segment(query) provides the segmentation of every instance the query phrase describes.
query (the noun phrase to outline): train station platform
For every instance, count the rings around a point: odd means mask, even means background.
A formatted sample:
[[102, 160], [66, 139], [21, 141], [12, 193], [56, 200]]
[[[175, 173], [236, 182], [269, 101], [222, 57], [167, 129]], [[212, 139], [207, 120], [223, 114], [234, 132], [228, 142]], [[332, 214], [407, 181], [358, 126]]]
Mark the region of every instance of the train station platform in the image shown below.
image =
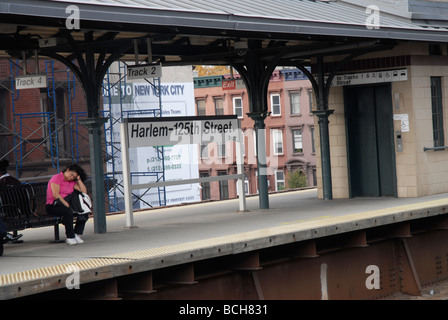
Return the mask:
[[[0, 260], [0, 299], [16, 298], [64, 287], [66, 278], [75, 267], [80, 271], [82, 281], [90, 282], [171, 266], [189, 261], [200, 260], [299, 241], [328, 236], [361, 229], [441, 214], [448, 205], [448, 193], [418, 198], [364, 198], [325, 200], [318, 199], [316, 189], [303, 190], [270, 194], [270, 210], [258, 210], [258, 197], [247, 197], [248, 212], [238, 212], [238, 199], [145, 210], [134, 212], [136, 228], [125, 228], [125, 214], [116, 214], [107, 216], [107, 234], [94, 234], [92, 221], [88, 221], [83, 238], [86, 243], [70, 246], [62, 243], [52, 244], [53, 228], [30, 229], [22, 231], [23, 244], [5, 244], [4, 253]], [[64, 226], [60, 232], [63, 239]]]

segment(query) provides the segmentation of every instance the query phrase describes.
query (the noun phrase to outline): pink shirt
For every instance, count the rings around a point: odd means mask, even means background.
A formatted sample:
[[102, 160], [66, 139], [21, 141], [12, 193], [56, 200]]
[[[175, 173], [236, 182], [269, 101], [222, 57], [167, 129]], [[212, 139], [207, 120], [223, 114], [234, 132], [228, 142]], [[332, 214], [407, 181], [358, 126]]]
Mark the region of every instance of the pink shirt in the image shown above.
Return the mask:
[[46, 204], [52, 204], [56, 200], [53, 196], [51, 188], [51, 183], [54, 183], [60, 186], [60, 194], [63, 198], [70, 194], [74, 191], [74, 187], [77, 183], [76, 180], [72, 181], [68, 181], [64, 180], [64, 176], [62, 171], [61, 173], [54, 175], [49, 181], [47, 189], [46, 202]]

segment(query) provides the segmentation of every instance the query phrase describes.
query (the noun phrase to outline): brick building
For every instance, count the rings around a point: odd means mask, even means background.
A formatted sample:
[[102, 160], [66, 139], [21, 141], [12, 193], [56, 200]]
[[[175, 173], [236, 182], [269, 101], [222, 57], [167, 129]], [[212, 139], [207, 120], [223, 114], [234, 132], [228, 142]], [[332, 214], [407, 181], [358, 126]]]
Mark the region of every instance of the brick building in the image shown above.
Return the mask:
[[[314, 140], [314, 120], [311, 113], [312, 105], [312, 91], [310, 83], [299, 69], [278, 69], [273, 72], [268, 89], [268, 109], [270, 113], [266, 120], [266, 143], [269, 192], [278, 191], [289, 187], [288, 179], [292, 173], [298, 171], [306, 177], [306, 185], [311, 186], [316, 185], [316, 170]], [[223, 115], [236, 114], [240, 120], [244, 138], [245, 188], [246, 194], [258, 194], [256, 151], [254, 121], [246, 115], [249, 111], [249, 103], [247, 91], [239, 75], [235, 75], [233, 81], [229, 75], [219, 76], [196, 77], [194, 80], [197, 115]], [[214, 143], [200, 146], [200, 176], [205, 177], [237, 173], [235, 152], [233, 144], [221, 145]], [[238, 192], [235, 180], [202, 183], [202, 199], [223, 199], [236, 197]]]
[[27, 74], [46, 74], [48, 87], [16, 90], [14, 78], [23, 76], [25, 67], [21, 59], [2, 59], [0, 63], [0, 156], [9, 160], [11, 174], [21, 179], [29, 177], [46, 176], [56, 173], [59, 166], [63, 167], [74, 161], [79, 161], [88, 167], [89, 163], [88, 135], [87, 129], [79, 125], [78, 120], [86, 115], [84, 94], [73, 74], [61, 63], [50, 60], [39, 60], [39, 68], [36, 68], [35, 59], [28, 59], [26, 67]]

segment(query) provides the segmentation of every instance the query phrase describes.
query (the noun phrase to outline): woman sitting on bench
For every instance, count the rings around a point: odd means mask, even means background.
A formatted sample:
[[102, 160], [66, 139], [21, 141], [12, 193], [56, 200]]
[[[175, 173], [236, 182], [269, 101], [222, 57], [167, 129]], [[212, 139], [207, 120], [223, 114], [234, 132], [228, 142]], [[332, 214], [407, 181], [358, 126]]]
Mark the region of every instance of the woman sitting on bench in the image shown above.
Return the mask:
[[[88, 178], [85, 172], [78, 164], [72, 164], [63, 171], [53, 176], [48, 183], [46, 201], [46, 211], [48, 215], [55, 216], [62, 216], [62, 223], [64, 224], [67, 238], [66, 243], [70, 245], [80, 244], [84, 242], [79, 236], [83, 234], [84, 228], [88, 218], [89, 209], [84, 207], [84, 203], [80, 200], [79, 196], [88, 192], [83, 182]], [[75, 227], [73, 227], [73, 221], [76, 213], [77, 217]]]

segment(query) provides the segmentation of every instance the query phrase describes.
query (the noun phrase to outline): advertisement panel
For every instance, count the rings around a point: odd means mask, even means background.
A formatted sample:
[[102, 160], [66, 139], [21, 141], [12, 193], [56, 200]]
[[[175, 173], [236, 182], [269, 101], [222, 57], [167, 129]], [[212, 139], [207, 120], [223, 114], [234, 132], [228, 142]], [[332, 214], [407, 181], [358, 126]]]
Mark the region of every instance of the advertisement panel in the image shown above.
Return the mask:
[[[129, 82], [120, 84], [104, 90], [104, 110], [110, 110], [112, 119], [128, 118], [153, 117], [161, 117], [184, 116], [195, 116], [194, 89], [193, 81], [183, 82], [163, 82], [163, 77], [160, 86], [147, 82]], [[168, 145], [161, 148], [150, 147], [130, 148], [129, 153], [132, 184], [142, 184], [165, 180], [193, 179], [199, 177], [198, 168], [198, 145], [181, 145]], [[134, 209], [177, 204], [187, 202], [200, 201], [200, 191], [198, 182], [186, 185], [166, 186], [164, 195], [159, 188], [152, 188], [148, 190], [134, 190], [133, 193], [142, 199], [134, 204]], [[116, 150], [114, 154], [115, 162], [107, 161], [107, 172], [122, 172], [121, 152]], [[119, 123], [111, 127], [112, 134], [106, 136], [112, 146], [121, 140]], [[116, 190], [119, 210], [124, 210], [124, 196], [122, 191]], [[122, 180], [119, 175], [117, 180]]]

